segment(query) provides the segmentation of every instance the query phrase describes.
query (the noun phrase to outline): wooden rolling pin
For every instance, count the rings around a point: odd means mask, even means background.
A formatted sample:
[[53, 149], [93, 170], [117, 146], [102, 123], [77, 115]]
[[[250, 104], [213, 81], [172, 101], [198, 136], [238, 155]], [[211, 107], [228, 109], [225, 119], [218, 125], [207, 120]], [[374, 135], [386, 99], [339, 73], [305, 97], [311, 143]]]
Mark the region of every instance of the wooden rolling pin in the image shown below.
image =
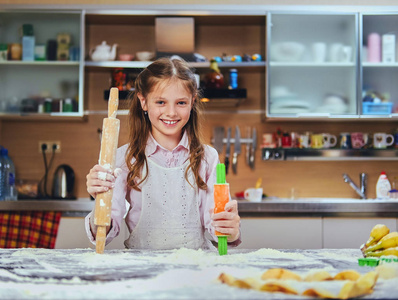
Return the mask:
[[[110, 95], [108, 105], [108, 118], [104, 118], [103, 122], [101, 146], [99, 161], [99, 165], [108, 169], [114, 170], [116, 158], [116, 153], [118, 142], [120, 124], [120, 120], [116, 118], [119, 98], [118, 93], [118, 88], [110, 88]], [[97, 194], [95, 202], [95, 210], [94, 223], [97, 227], [96, 240], [96, 253], [102, 254], [104, 252], [106, 237], [106, 227], [111, 225], [111, 210], [112, 206], [113, 188], [105, 192]]]

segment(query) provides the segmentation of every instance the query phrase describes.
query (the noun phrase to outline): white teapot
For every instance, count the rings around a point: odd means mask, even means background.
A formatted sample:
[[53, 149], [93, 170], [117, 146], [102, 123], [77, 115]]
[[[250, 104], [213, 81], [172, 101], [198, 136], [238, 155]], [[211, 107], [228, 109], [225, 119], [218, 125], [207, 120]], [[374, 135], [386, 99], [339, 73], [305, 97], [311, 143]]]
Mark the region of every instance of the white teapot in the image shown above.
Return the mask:
[[90, 50], [90, 54], [91, 60], [96, 61], [108, 61], [115, 60], [116, 56], [116, 52], [117, 44], [113, 44], [113, 46], [107, 45], [107, 44], [104, 40], [101, 44]]

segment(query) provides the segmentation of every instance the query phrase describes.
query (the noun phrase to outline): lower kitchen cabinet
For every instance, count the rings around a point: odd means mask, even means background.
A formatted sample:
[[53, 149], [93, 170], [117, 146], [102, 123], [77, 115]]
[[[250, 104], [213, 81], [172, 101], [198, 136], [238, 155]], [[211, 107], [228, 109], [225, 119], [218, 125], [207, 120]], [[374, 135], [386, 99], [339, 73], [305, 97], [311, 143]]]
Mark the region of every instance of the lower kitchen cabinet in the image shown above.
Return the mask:
[[272, 248], [277, 249], [322, 249], [322, 218], [297, 218], [281, 217], [279, 218], [241, 218], [241, 225], [242, 243], [237, 247], [245, 249]]
[[397, 219], [393, 218], [323, 218], [323, 248], [360, 248], [361, 245], [368, 240], [372, 228], [377, 224], [385, 224], [390, 230], [390, 232], [397, 231]]
[[[60, 221], [57, 238], [56, 240], [55, 249], [64, 249], [87, 248], [96, 248], [89, 240], [86, 234], [84, 220], [85, 222], [85, 218], [79, 217], [62, 217]], [[123, 223], [120, 234], [107, 245], [105, 249], [125, 249], [124, 242], [128, 236], [128, 230], [125, 224]]]

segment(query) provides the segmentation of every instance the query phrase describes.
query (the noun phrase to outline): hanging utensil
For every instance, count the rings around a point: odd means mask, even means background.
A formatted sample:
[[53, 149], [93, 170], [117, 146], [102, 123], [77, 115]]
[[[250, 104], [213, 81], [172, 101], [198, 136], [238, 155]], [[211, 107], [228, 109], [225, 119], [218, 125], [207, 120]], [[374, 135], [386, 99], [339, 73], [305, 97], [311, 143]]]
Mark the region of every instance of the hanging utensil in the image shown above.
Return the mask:
[[[247, 165], [251, 166], [250, 165], [250, 161], [251, 147], [251, 143], [247, 142], [246, 145], [246, 161]], [[251, 127], [247, 127], [246, 130], [246, 136], [247, 140], [250, 140], [251, 136]]]
[[235, 137], [234, 152], [232, 165], [232, 169], [234, 174], [237, 174], [237, 162], [238, 156], [241, 152], [240, 132], [239, 126], [236, 126], [235, 133]]
[[255, 152], [257, 144], [257, 137], [256, 128], [253, 128], [252, 143], [250, 150], [250, 161], [249, 166], [252, 168], [250, 169], [254, 169], [255, 161]]
[[213, 132], [214, 138], [214, 144], [213, 144], [215, 149], [216, 149], [219, 154], [222, 152], [223, 148], [223, 140], [225, 132], [224, 127], [215, 127], [214, 130], [214, 134]]
[[228, 174], [229, 161], [230, 153], [231, 134], [231, 129], [230, 126], [227, 130], [227, 134], [226, 149], [225, 159], [224, 164], [225, 164], [226, 174]]

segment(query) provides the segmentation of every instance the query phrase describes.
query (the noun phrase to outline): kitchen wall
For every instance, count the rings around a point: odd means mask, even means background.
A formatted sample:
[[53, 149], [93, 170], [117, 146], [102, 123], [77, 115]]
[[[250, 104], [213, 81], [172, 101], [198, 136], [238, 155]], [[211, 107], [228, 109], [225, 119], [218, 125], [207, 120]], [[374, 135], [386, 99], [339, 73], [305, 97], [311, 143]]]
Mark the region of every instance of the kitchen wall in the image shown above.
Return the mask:
[[[245, 150], [243, 146], [243, 153], [239, 156], [238, 167], [238, 174], [229, 174], [226, 180], [230, 183], [232, 194], [253, 186], [260, 176], [263, 180], [264, 191], [268, 196], [291, 197], [293, 188], [295, 197], [357, 197], [354, 191], [342, 180], [342, 173], [347, 173], [358, 183], [360, 172], [367, 172], [369, 187], [368, 196], [374, 199], [376, 181], [381, 170], [385, 170], [392, 180], [398, 173], [398, 161], [353, 161], [329, 162], [261, 161], [260, 151], [256, 151], [256, 163], [255, 170], [251, 170], [245, 163]], [[43, 159], [38, 149], [38, 140], [61, 140], [61, 153], [55, 156], [48, 186], [50, 191], [52, 177], [55, 167], [64, 163], [69, 164], [76, 172], [76, 193], [78, 197], [88, 197], [85, 186], [85, 177], [89, 170], [98, 160], [100, 142], [98, 131], [102, 126], [103, 115], [91, 114], [79, 121], [38, 121], [4, 120], [0, 121], [0, 143], [8, 148], [16, 166], [17, 178], [30, 179], [40, 179], [44, 173]], [[286, 131], [302, 132], [306, 131], [321, 132], [329, 132], [337, 135], [341, 132], [365, 131], [370, 132], [391, 132], [398, 128], [398, 121], [375, 122], [371, 121], [317, 122], [301, 121], [279, 122], [264, 120], [263, 114], [258, 112], [264, 108], [265, 79], [261, 72], [249, 72], [240, 76], [240, 85], [248, 88], [248, 98], [238, 109], [242, 111], [254, 111], [250, 113], [237, 113], [226, 111], [207, 113], [204, 132], [207, 144], [211, 141], [213, 126], [232, 126], [239, 125], [244, 135], [246, 126], [256, 127], [261, 139], [261, 133], [273, 132], [279, 127]], [[85, 107], [91, 110], [106, 110], [107, 102], [103, 100], [102, 94], [105, 87], [109, 86], [109, 76], [100, 71], [90, 71], [85, 77]], [[270, 5], [325, 5], [327, 1], [246, 1], [247, 4]], [[193, 4], [189, 1], [117, 1], [116, 4]], [[114, 1], [97, 1], [82, 0], [78, 1], [58, 1], [58, 4], [79, 5], [87, 4], [114, 5]], [[120, 116], [121, 122], [120, 145], [127, 143], [127, 116]], [[0, 0], [0, 4], [50, 4], [53, 2], [44, 0], [28, 1], [10, 1]], [[200, 4], [242, 4], [237, 1], [201, 1]], [[372, 1], [350, 1], [350, 5], [374, 5]], [[393, 1], [379, 1], [377, 5], [394, 5]], [[344, 1], [335, 1], [335, 5], [349, 5]], [[222, 162], [225, 155], [221, 154]]]

